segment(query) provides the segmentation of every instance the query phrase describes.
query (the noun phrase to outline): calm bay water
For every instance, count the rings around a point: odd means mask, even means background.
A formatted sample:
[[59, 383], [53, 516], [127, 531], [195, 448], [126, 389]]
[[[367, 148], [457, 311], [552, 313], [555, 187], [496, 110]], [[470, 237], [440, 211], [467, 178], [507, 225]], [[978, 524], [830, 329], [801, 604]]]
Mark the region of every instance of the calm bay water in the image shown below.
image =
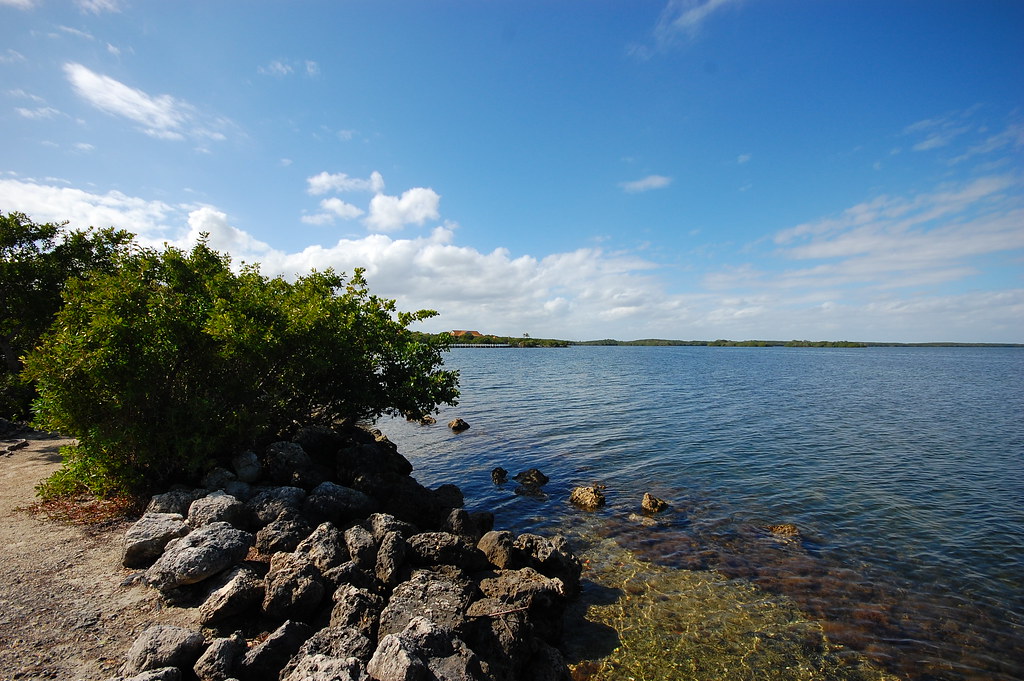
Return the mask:
[[[467, 507], [495, 511], [498, 524], [518, 531], [563, 532], [591, 559], [586, 577], [601, 587], [587, 592], [595, 608], [589, 618], [620, 627], [623, 617], [637, 618], [628, 608], [644, 604], [643, 617], [672, 630], [672, 642], [660, 641], [657, 659], [673, 672], [653, 671], [648, 661], [634, 665], [648, 671], [642, 678], [783, 678], [782, 671], [808, 667], [791, 678], [868, 678], [849, 671], [863, 663], [905, 679], [1024, 679], [1024, 349], [971, 348], [872, 348], [870, 349], [580, 347], [546, 350], [453, 349], [445, 362], [461, 371], [462, 403], [446, 410], [429, 428], [395, 420], [379, 424], [413, 463], [420, 481], [431, 486], [456, 481], [466, 494]], [[764, 628], [751, 638], [752, 619], [724, 624], [715, 640], [737, 639], [723, 647], [720, 658], [697, 663], [705, 631], [691, 647], [680, 647], [686, 628], [680, 621], [688, 593], [697, 593], [693, 578], [719, 590], [696, 616], [703, 622], [747, 599], [753, 588]], [[514, 473], [536, 466], [552, 478], [540, 499], [515, 493], [515, 482], [499, 486], [491, 482], [490, 471], [499, 465]], [[595, 678], [641, 678], [630, 671], [630, 655], [644, 661], [643, 644], [621, 635], [615, 661], [596, 668]], [[607, 485], [608, 506], [594, 514], [572, 508], [566, 499], [573, 486], [598, 482]], [[672, 503], [652, 527], [635, 515], [646, 490]], [[793, 523], [801, 530], [799, 541], [781, 541], [764, 528], [777, 523]], [[661, 584], [630, 590], [622, 565], [646, 565], [644, 584]], [[814, 665], [796, 664], [782, 647], [798, 639]], [[819, 641], [808, 654], [805, 632], [791, 636], [797, 621], [814, 628]], [[471, 423], [471, 430], [453, 435], [443, 424], [458, 415]], [[581, 656], [598, 657], [611, 651], [581, 644]]]

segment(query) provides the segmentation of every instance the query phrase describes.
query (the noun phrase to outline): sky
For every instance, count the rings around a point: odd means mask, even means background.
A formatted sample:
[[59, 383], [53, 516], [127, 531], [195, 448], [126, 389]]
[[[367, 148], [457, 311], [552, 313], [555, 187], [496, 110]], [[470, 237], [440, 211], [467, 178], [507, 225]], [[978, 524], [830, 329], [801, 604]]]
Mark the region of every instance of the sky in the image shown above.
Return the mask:
[[23, 212], [37, 222], [129, 229], [144, 245], [188, 248], [203, 233], [237, 263], [259, 263], [264, 274], [292, 278], [314, 269], [365, 269], [372, 293], [397, 300], [400, 310], [438, 310], [419, 330], [472, 329], [487, 333], [581, 340], [616, 338], [1024, 342], [1024, 3], [1017, 0], [409, 0], [270, 1], [0, 0], [0, 212]]

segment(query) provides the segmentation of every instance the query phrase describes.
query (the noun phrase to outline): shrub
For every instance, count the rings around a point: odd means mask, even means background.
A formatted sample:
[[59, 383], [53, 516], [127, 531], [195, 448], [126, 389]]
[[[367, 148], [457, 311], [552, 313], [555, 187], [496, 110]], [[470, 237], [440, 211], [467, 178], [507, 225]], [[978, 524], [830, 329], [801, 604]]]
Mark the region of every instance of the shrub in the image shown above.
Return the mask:
[[300, 276], [294, 283], [262, 275], [255, 264], [233, 273], [228, 256], [210, 249], [203, 240], [189, 252], [167, 247], [160, 251], [143, 249], [121, 256], [113, 273], [97, 272], [68, 286], [63, 307], [39, 349], [27, 359], [26, 372], [37, 381], [39, 396], [34, 406], [38, 424], [78, 438], [79, 444], [47, 492], [63, 491], [77, 483], [100, 495], [118, 491], [141, 491], [174, 479], [194, 477], [208, 467], [265, 438], [288, 435], [297, 425], [333, 424], [341, 420], [374, 419], [384, 414], [425, 415], [457, 400], [457, 372], [442, 370], [446, 339], [414, 333], [406, 327], [436, 314], [432, 311], [396, 312], [394, 301], [370, 295], [361, 269], [348, 278], [329, 270]]

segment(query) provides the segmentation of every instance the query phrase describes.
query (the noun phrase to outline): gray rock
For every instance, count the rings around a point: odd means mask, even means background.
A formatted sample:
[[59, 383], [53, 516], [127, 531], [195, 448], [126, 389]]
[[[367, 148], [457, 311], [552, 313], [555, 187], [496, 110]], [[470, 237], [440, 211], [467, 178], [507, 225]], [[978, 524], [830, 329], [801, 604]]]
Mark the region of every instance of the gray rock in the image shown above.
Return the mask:
[[200, 624], [209, 625], [246, 612], [258, 609], [264, 598], [264, 585], [261, 576], [251, 566], [243, 564], [223, 573], [212, 581], [210, 592], [198, 611]]
[[268, 556], [282, 552], [293, 552], [296, 548], [313, 530], [311, 524], [298, 512], [290, 508], [285, 508], [277, 518], [258, 531], [256, 535], [256, 548], [261, 555]]
[[146, 513], [174, 513], [179, 514], [183, 517], [187, 516], [190, 505], [197, 499], [206, 495], [208, 490], [201, 489], [174, 489], [152, 497], [146, 509]]
[[244, 558], [253, 543], [253, 536], [226, 523], [218, 522], [205, 526], [169, 543], [161, 557], [145, 573], [144, 580], [153, 587], [165, 591], [181, 586], [200, 582], [220, 572]]
[[243, 530], [247, 525], [247, 513], [244, 504], [234, 497], [223, 491], [219, 490], [193, 502], [190, 507], [187, 522], [190, 527], [197, 528], [215, 522], [226, 522]]
[[386, 534], [390, 532], [399, 532], [402, 536], [407, 538], [420, 531], [413, 524], [399, 520], [390, 514], [382, 513], [373, 513], [368, 518], [370, 529], [376, 542], [381, 542]]
[[262, 466], [257, 455], [251, 451], [246, 451], [238, 454], [232, 458], [231, 464], [236, 476], [238, 480], [250, 484], [258, 481], [262, 473]]
[[363, 527], [356, 525], [345, 531], [344, 536], [347, 548], [352, 561], [361, 568], [369, 570], [375, 570], [378, 548], [372, 534]]
[[129, 529], [125, 536], [121, 563], [127, 568], [141, 568], [149, 566], [160, 557], [166, 546], [171, 540], [185, 536], [189, 532], [189, 528], [185, 523], [182, 515], [175, 513], [165, 513], [147, 512]]
[[337, 589], [333, 596], [334, 606], [331, 613], [330, 627], [345, 629], [358, 632], [369, 640], [376, 642], [380, 615], [384, 607], [384, 602], [381, 597], [369, 591], [349, 585], [343, 585]]
[[513, 565], [515, 548], [513, 544], [514, 538], [513, 533], [506, 531], [490, 531], [483, 536], [477, 544], [477, 548], [483, 552], [490, 563], [501, 570]]
[[162, 625], [154, 625], [145, 630], [136, 640], [128, 651], [125, 661], [121, 668], [121, 675], [128, 676], [167, 667], [190, 669], [203, 651], [205, 640], [201, 634], [181, 627]]
[[546, 577], [532, 568], [523, 568], [518, 570], [502, 570], [494, 577], [481, 580], [479, 588], [486, 596], [513, 607], [551, 607], [565, 603], [565, 587], [560, 579]]
[[572, 552], [566, 540], [559, 535], [549, 539], [533, 534], [522, 534], [514, 540], [514, 546], [517, 550], [518, 556], [524, 560], [523, 566], [532, 567], [546, 576], [560, 579], [565, 586], [568, 596], [572, 598], [579, 594], [582, 566], [578, 559]]
[[182, 675], [181, 670], [176, 667], [166, 667], [158, 669], [152, 670], [128, 677], [121, 676], [115, 677], [109, 681], [182, 681]]
[[414, 679], [437, 679], [441, 681], [490, 681], [481, 667], [479, 658], [453, 631], [424, 617], [413, 618], [401, 633], [385, 636], [367, 667], [369, 672], [377, 681], [410, 681]]
[[328, 521], [340, 525], [352, 520], [364, 518], [375, 509], [371, 499], [362, 492], [328, 481], [320, 484], [311, 491], [304, 504], [304, 513], [314, 521]]
[[352, 560], [330, 569], [322, 574], [328, 585], [336, 589], [347, 584], [376, 593], [380, 591], [381, 585], [373, 574], [357, 566]]
[[244, 656], [238, 666], [238, 676], [249, 681], [277, 681], [279, 674], [289, 660], [300, 648], [313, 632], [310, 626], [299, 622], [286, 621], [260, 644], [250, 649]]
[[345, 659], [317, 654], [298, 657], [294, 666], [282, 673], [281, 681], [370, 681], [363, 666], [362, 662], [354, 658]]
[[438, 568], [414, 570], [409, 580], [396, 587], [388, 604], [381, 613], [378, 634], [379, 639], [387, 635], [400, 633], [413, 618], [421, 616], [426, 617], [441, 625], [457, 631], [464, 622], [464, 614], [477, 592], [474, 586], [461, 570], [448, 566]]
[[193, 670], [201, 681], [226, 681], [231, 678], [235, 667], [247, 650], [247, 644], [240, 632], [235, 632], [231, 637], [215, 639], [210, 644], [194, 665]]
[[447, 532], [430, 532], [414, 535], [408, 539], [409, 550], [408, 554], [410, 562], [417, 566], [427, 566], [444, 564], [457, 566], [469, 572], [487, 569], [489, 563], [484, 553], [458, 536]]
[[234, 473], [222, 467], [215, 467], [206, 473], [203, 477], [201, 481], [202, 486], [209, 490], [221, 490], [228, 484], [237, 479]]
[[331, 658], [344, 659], [355, 658], [363, 662], [368, 662], [376, 648], [376, 644], [352, 627], [342, 627], [328, 626], [319, 630], [306, 641], [282, 672], [282, 677], [291, 674], [296, 667], [299, 660], [304, 657], [320, 655]]
[[288, 553], [277, 553], [271, 559], [270, 570], [265, 579], [265, 595], [262, 608], [265, 614], [272, 618], [280, 620], [287, 619], [303, 621], [310, 621], [327, 591], [322, 577], [317, 567], [303, 557]]
[[386, 587], [391, 588], [397, 585], [400, 580], [400, 572], [405, 560], [408, 550], [408, 544], [400, 532], [392, 531], [384, 536], [377, 554], [375, 573], [377, 577]]
[[295, 487], [285, 486], [281, 487], [257, 488], [256, 493], [246, 504], [256, 526], [262, 528], [277, 518], [284, 510], [289, 508], [295, 511], [301, 510], [306, 494], [303, 489]]
[[224, 487], [224, 491], [244, 503], [248, 502], [255, 494], [253, 487], [248, 483], [238, 480], [227, 483]]
[[296, 546], [294, 552], [305, 557], [316, 566], [323, 573], [348, 561], [349, 555], [343, 533], [331, 523], [325, 522], [320, 525]]

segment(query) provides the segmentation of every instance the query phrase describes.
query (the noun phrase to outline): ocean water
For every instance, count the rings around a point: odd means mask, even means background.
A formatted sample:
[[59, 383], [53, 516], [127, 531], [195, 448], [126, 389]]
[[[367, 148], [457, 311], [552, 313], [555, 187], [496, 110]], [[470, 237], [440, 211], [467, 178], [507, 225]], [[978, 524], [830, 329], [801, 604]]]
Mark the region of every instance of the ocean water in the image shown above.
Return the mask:
[[[414, 464], [416, 477], [426, 485], [460, 484], [470, 508], [492, 510], [501, 528], [566, 534], [586, 560], [584, 597], [567, 629], [566, 648], [578, 678], [620, 679], [1024, 679], [1024, 350], [993, 348], [871, 348], [867, 349], [646, 347], [576, 347], [564, 349], [454, 349], [445, 363], [461, 372], [462, 397], [459, 406], [446, 408], [432, 427], [392, 419], [378, 424]], [[499, 465], [514, 473], [536, 467], [552, 478], [539, 496], [518, 494], [515, 481], [495, 486], [489, 473]], [[607, 506], [595, 512], [580, 511], [567, 502], [574, 485], [606, 484]], [[644, 491], [669, 501], [671, 509], [652, 518], [639, 514]], [[797, 525], [799, 538], [781, 538], [766, 529], [781, 522]], [[455, 435], [444, 424], [457, 416], [471, 423], [470, 430]]]

